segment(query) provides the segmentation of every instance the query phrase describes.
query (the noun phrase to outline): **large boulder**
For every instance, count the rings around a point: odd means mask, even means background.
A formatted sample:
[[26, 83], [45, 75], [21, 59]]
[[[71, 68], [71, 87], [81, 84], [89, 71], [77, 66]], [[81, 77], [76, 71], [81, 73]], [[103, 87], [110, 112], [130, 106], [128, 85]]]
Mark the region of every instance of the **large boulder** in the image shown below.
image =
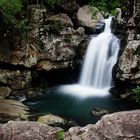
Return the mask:
[[97, 8], [92, 6], [86, 5], [82, 6], [84, 7], [79, 8], [78, 12], [77, 13], [77, 17], [78, 25], [85, 28], [88, 32], [94, 33], [95, 32], [99, 32], [103, 31], [104, 27], [105, 24], [104, 19], [102, 15]]
[[88, 125], [84, 127], [74, 127], [70, 128], [68, 132], [65, 135], [65, 140], [88, 140], [104, 140], [102, 139], [111, 140], [139, 140], [140, 138], [140, 110], [135, 110], [133, 111], [127, 111], [115, 113], [108, 115], [103, 116], [101, 120], [98, 121], [95, 125], [91, 124]]
[[117, 78], [118, 78], [123, 81], [131, 80], [131, 82], [140, 84], [140, 41], [138, 40], [131, 40], [133, 41], [129, 41], [124, 51], [119, 60], [119, 65], [118, 63], [119, 69], [119, 73], [117, 74]]
[[53, 128], [49, 126], [42, 124], [34, 122], [18, 121], [11, 121], [3, 125], [1, 123], [0, 128], [0, 139], [3, 140], [58, 140], [60, 139], [59, 132], [61, 132], [62, 129], [58, 128]]

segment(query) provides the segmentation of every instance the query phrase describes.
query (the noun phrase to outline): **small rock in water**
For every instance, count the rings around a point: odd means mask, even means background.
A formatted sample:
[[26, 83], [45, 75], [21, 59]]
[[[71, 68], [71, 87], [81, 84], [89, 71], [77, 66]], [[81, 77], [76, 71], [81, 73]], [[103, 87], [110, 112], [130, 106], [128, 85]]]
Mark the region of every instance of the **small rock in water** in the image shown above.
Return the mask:
[[53, 125], [57, 123], [63, 124], [63, 126], [66, 122], [66, 120], [58, 116], [57, 116], [50, 114], [49, 115], [41, 116], [38, 118], [37, 122], [38, 122], [49, 125]]
[[100, 116], [110, 113], [106, 110], [101, 108], [93, 108], [92, 113], [92, 115], [96, 116]]

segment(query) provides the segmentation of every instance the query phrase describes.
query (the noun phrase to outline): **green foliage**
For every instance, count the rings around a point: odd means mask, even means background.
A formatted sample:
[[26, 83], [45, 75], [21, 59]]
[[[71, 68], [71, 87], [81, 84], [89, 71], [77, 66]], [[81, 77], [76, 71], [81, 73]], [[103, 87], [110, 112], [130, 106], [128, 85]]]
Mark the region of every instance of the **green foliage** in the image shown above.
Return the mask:
[[64, 140], [64, 131], [62, 130], [58, 132], [57, 133], [57, 138], [60, 140]]
[[123, 0], [116, 0], [118, 1], [112, 0], [90, 0], [90, 5], [97, 7], [100, 11], [108, 12], [109, 13], [114, 14], [115, 10], [114, 12], [115, 8], [119, 8], [124, 9], [125, 8], [124, 4], [126, 0], [121, 1]]
[[54, 8], [55, 5], [60, 3], [62, 0], [42, 0], [42, 2], [44, 5], [48, 5], [49, 7]]
[[0, 13], [3, 15], [5, 22], [9, 22], [13, 24], [15, 24], [16, 20], [15, 15], [19, 13], [20, 12], [22, 8], [22, 4], [20, 0], [0, 0]]
[[73, 35], [69, 34], [65, 36], [65, 42], [69, 43], [70, 45], [72, 41], [72, 36]]
[[64, 27], [65, 26], [61, 23], [63, 22], [55, 21], [50, 21], [49, 23], [48, 21], [49, 27], [49, 31], [56, 34], [60, 34], [60, 31], [62, 31]]
[[137, 88], [132, 89], [133, 95], [134, 100], [138, 103], [140, 103], [140, 86], [135, 87]]

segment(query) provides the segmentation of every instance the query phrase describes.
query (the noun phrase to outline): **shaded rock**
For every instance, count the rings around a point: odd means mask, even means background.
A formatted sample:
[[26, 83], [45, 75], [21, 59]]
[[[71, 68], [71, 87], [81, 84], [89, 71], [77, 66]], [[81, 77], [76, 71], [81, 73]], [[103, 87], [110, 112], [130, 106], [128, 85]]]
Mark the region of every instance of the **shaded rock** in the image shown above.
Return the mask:
[[128, 27], [140, 27], [140, 19], [139, 21], [140, 15], [140, 11], [137, 11], [129, 20], [127, 24]]
[[131, 82], [135, 83], [140, 84], [140, 41], [138, 40], [131, 40], [133, 41], [129, 41], [124, 51], [119, 60], [119, 64], [118, 62], [119, 68], [119, 72], [117, 74], [117, 78], [123, 81], [131, 80]]
[[31, 77], [31, 72], [29, 71], [25, 71], [15, 70], [17, 71], [11, 70], [0, 70], [0, 82], [4, 84], [7, 84], [10, 88], [15, 89], [19, 89], [26, 88], [29, 84], [30, 83], [32, 78]]
[[12, 90], [8, 87], [0, 87], [0, 96], [3, 97], [8, 97], [10, 95], [11, 91]]
[[73, 136], [80, 140], [104, 140], [102, 139], [111, 140], [139, 140], [140, 138], [140, 128], [139, 130], [140, 124], [140, 110], [135, 110], [133, 111], [129, 111], [119, 112], [108, 115], [103, 116], [101, 120], [98, 121], [95, 125], [91, 124], [88, 125], [82, 128], [83, 127], [73, 127], [68, 130], [70, 131], [66, 133], [65, 136], [65, 140], [74, 140]]
[[106, 110], [101, 108], [93, 108], [92, 111], [92, 115], [95, 116], [100, 116], [110, 113]]
[[53, 125], [59, 123], [59, 124], [63, 124], [63, 126], [66, 122], [66, 120], [60, 117], [55, 115], [49, 114], [50, 115], [40, 116], [37, 121], [37, 122], [49, 125]]
[[77, 0], [61, 0], [58, 4], [58, 8], [59, 6], [60, 10], [64, 12], [72, 15], [73, 14], [78, 11], [79, 7], [78, 3], [77, 5]]
[[[73, 67], [77, 51], [78, 50], [81, 43], [87, 36], [85, 35], [84, 28], [81, 27], [77, 29], [78, 30], [73, 29], [73, 23], [69, 16], [66, 14], [61, 13], [53, 15], [48, 14], [46, 9], [42, 7], [38, 6], [29, 6], [28, 8], [29, 12], [29, 16], [30, 24], [31, 29], [27, 31], [27, 40], [26, 38], [21, 40], [17, 35], [15, 38], [15, 44], [9, 45], [12, 43], [7, 43], [7, 41], [3, 41], [0, 45], [0, 62], [5, 63], [12, 64], [13, 66], [18, 65], [30, 68], [34, 67], [35, 68], [41, 65], [45, 62], [50, 64], [45, 64], [45, 71], [46, 70], [65, 68]], [[40, 67], [40, 69], [44, 69], [43, 67]]]
[[48, 25], [49, 23], [51, 27], [52, 24], [56, 24], [54, 23], [58, 22], [62, 25], [60, 26], [67, 27], [73, 27], [73, 24], [71, 20], [68, 16], [67, 14], [59, 13], [60, 14], [53, 15], [45, 19], [45, 21]]
[[77, 17], [78, 25], [84, 27], [87, 31], [92, 32], [96, 32], [98, 30], [101, 32], [104, 28], [104, 23], [105, 25], [104, 20], [104, 18], [103, 17], [96, 7], [91, 6], [87, 5], [82, 6], [84, 7], [79, 8], [78, 12], [77, 13]]
[[29, 112], [28, 113], [29, 109], [29, 108], [20, 102], [18, 101], [7, 99], [0, 99], [0, 120], [1, 122], [6, 121], [13, 119], [22, 118], [22, 119], [26, 119], [25, 117]]
[[9, 122], [3, 125], [0, 125], [0, 139], [3, 140], [59, 140], [58, 135], [58, 133], [63, 129], [57, 128], [53, 128], [49, 126], [42, 124], [34, 122], [16, 121], [17, 122], [11, 121], [9, 121]]
[[48, 60], [43, 60], [39, 62], [38, 62], [37, 66], [37, 70], [44, 70], [49, 71], [55, 69], [59, 69], [71, 67], [73, 66], [73, 62], [71, 61], [57, 62], [52, 62]]

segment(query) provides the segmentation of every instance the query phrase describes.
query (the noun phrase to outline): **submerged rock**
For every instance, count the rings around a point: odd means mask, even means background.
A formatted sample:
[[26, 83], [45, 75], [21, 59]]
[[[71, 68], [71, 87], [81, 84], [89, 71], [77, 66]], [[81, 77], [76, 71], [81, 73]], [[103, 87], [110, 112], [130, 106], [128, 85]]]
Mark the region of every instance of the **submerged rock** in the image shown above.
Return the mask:
[[100, 108], [93, 108], [92, 111], [92, 115], [95, 116], [102, 116], [109, 113], [107, 110]]

